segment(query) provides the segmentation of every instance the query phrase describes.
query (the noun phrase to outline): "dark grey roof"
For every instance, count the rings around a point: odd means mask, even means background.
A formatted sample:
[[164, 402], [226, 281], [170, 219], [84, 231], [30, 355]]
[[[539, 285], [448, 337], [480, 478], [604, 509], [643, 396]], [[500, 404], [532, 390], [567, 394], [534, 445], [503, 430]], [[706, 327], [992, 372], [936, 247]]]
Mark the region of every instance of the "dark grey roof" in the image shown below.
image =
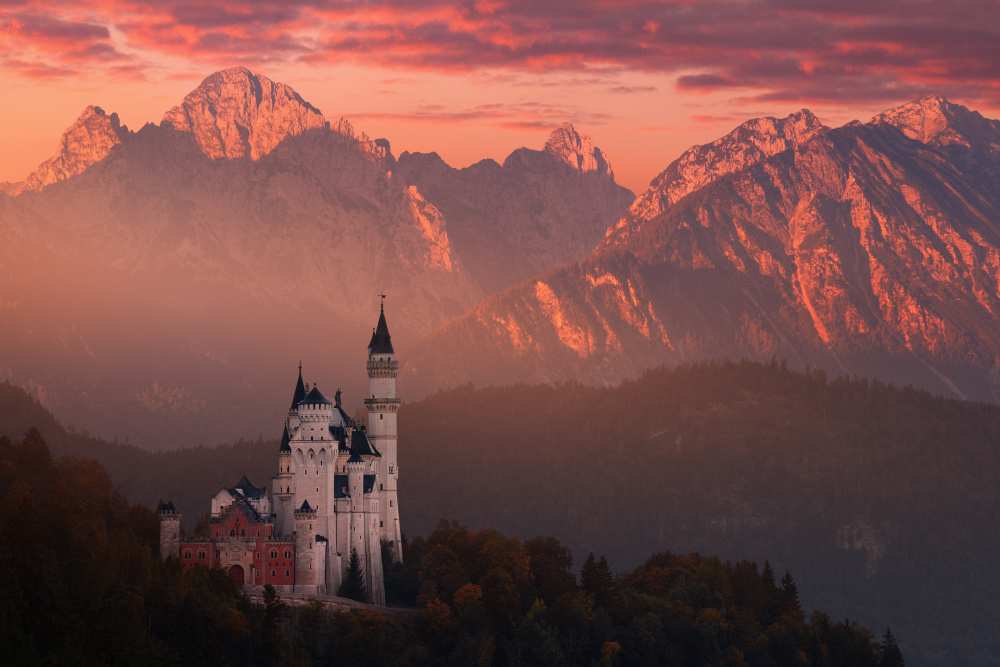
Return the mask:
[[280, 452], [291, 452], [290, 443], [290, 438], [286, 424], [284, 428], [279, 449]]
[[176, 511], [174, 504], [170, 501], [164, 501], [160, 500], [157, 507], [157, 511], [161, 513], [175, 513]]
[[302, 375], [302, 367], [300, 362], [299, 368], [299, 372], [291, 404], [290, 409], [294, 409], [306, 396], [305, 388]]
[[301, 512], [312, 512], [316, 511], [309, 505], [308, 500], [304, 500], [300, 508], [296, 511]]
[[362, 456], [381, 456], [381, 454], [377, 451], [368, 438], [364, 428], [357, 428], [352, 431], [351, 440], [352, 459], [355, 455]]
[[328, 543], [328, 541], [326, 537], [322, 535], [316, 535], [315, 538], [315, 542], [318, 543]]
[[237, 484], [229, 490], [233, 496], [241, 495], [247, 498], [259, 498], [263, 496], [266, 490], [263, 488], [258, 488], [251, 483], [245, 475], [243, 475]]
[[[341, 475], [339, 474], [335, 476], [334, 484], [335, 498], [344, 498], [348, 497], [348, 485], [349, 487], [348, 475]], [[363, 493], [371, 493], [375, 486], [376, 474], [365, 474], [363, 478]]]
[[339, 412], [342, 419], [345, 425], [351, 427], [355, 426], [355, 422], [348, 414], [340, 405], [341, 404], [336, 404], [336, 408]]
[[380, 308], [380, 314], [378, 322], [368, 346], [369, 354], [393, 354], [394, 352], [389, 331], [387, 325], [384, 312], [384, 304]]
[[335, 475], [334, 484], [335, 498], [344, 498], [348, 497], [348, 485], [349, 483], [347, 475], [337, 474], [339, 475]]
[[318, 404], [333, 405], [320, 391], [315, 385], [301, 402], [308, 404]]

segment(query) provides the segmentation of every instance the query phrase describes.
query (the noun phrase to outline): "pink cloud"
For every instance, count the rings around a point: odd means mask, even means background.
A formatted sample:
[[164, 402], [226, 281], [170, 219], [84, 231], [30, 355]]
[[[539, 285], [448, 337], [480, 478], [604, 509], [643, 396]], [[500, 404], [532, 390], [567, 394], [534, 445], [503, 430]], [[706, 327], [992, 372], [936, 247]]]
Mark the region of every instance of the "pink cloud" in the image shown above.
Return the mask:
[[646, 0], [496, 0], [458, 3], [439, 0], [313, 0], [295, 5], [274, 0], [227, 0], [209, 5], [176, 0], [153, 3], [113, 0], [72, 5], [33, 3], [31, 13], [0, 9], [0, 25], [6, 26], [7, 42], [52, 53], [53, 70], [80, 62], [100, 62], [108, 53], [110, 25], [121, 31], [129, 47], [199, 62], [357, 62], [408, 70], [465, 71], [576, 72], [583, 80], [596, 69], [636, 70], [676, 77], [678, 91], [711, 92], [747, 87], [749, 99], [819, 101], [887, 101], [933, 91], [972, 100], [1000, 101], [1000, 59], [995, 56], [1000, 37], [1000, 0], [965, 0], [957, 5], [916, 0], [820, 0], [806, 4], [792, 0], [736, 0], [724, 3]]

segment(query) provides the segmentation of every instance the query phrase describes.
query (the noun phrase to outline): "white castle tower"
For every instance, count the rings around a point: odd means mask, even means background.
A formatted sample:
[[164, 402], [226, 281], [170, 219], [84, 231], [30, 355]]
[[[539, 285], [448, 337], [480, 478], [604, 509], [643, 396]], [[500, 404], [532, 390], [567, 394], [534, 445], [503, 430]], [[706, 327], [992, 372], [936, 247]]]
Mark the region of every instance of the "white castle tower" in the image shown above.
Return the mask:
[[392, 543], [394, 559], [398, 562], [402, 561], [402, 541], [398, 500], [397, 416], [400, 400], [396, 394], [396, 381], [399, 365], [396, 360], [384, 312], [384, 294], [379, 319], [368, 347], [369, 397], [364, 400], [368, 411], [368, 434], [374, 446], [382, 455], [378, 464], [380, 468], [378, 477], [383, 486], [381, 496], [381, 531], [383, 540]]
[[394, 385], [398, 370], [385, 318], [384, 303], [367, 352], [371, 396], [364, 401], [369, 411], [368, 428], [355, 422], [343, 408], [339, 389], [332, 403], [314, 384], [311, 388], [303, 381], [301, 363], [291, 403], [285, 418], [278, 455], [277, 474], [273, 477], [270, 490], [255, 487], [244, 477], [236, 486], [219, 491], [211, 500], [210, 537], [181, 540], [179, 515], [171, 503], [161, 503], [159, 510], [161, 554], [163, 558], [179, 558], [183, 567], [222, 567], [239, 586], [274, 586], [279, 590], [312, 595], [336, 594], [350, 568], [351, 556], [357, 553], [366, 600], [374, 605], [385, 605], [382, 543], [392, 542], [394, 559], [402, 558], [397, 492], [396, 415], [399, 403]]

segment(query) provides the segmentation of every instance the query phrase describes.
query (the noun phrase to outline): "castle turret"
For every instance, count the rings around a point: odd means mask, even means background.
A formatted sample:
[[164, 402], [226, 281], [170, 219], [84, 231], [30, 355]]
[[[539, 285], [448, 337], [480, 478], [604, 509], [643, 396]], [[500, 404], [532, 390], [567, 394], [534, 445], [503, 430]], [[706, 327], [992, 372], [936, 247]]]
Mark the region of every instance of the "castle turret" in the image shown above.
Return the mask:
[[400, 402], [396, 394], [396, 381], [399, 365], [396, 359], [385, 315], [383, 296], [379, 319], [368, 346], [369, 397], [364, 401], [368, 411], [368, 435], [374, 446], [381, 454], [378, 476], [381, 494], [379, 527], [382, 539], [392, 543], [394, 559], [402, 562], [402, 546], [398, 499], [397, 414]]
[[182, 515], [177, 511], [171, 501], [161, 501], [157, 507], [160, 529], [160, 559], [179, 558], [180, 546], [180, 527]]
[[[325, 581], [325, 560], [319, 557], [316, 538], [317, 534], [316, 530], [318, 522], [316, 509], [310, 506], [309, 501], [305, 501], [294, 511], [295, 531], [295, 581], [294, 588], [296, 592], [311, 594], [323, 592]], [[325, 540], [321, 544], [325, 547]]]
[[293, 520], [294, 475], [292, 468], [293, 463], [288, 426], [286, 425], [283, 432], [279, 448], [278, 473], [272, 480], [272, 491], [273, 507], [276, 535], [289, 535], [294, 531]]

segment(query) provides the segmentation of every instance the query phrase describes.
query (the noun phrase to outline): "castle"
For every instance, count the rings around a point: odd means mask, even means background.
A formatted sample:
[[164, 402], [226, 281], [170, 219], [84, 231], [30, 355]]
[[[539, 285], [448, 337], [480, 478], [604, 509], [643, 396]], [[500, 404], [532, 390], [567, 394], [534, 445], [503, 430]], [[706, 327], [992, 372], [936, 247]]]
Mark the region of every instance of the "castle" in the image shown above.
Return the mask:
[[301, 363], [289, 410], [285, 419], [278, 456], [277, 474], [272, 478], [270, 490], [254, 486], [245, 476], [233, 487], [220, 490], [211, 500], [208, 537], [181, 539], [181, 516], [170, 501], [159, 504], [161, 558], [178, 558], [184, 567], [221, 567], [240, 585], [254, 587], [270, 584], [280, 591], [311, 594], [336, 594], [348, 570], [352, 556], [357, 555], [368, 601], [381, 606], [385, 603], [382, 557], [383, 544], [399, 562], [403, 556], [398, 502], [397, 413], [400, 402], [396, 395], [397, 366], [383, 305], [368, 347], [369, 397], [364, 400], [368, 413], [366, 426], [357, 424], [343, 408], [339, 389], [332, 404], [315, 385], [310, 389], [303, 381]]

